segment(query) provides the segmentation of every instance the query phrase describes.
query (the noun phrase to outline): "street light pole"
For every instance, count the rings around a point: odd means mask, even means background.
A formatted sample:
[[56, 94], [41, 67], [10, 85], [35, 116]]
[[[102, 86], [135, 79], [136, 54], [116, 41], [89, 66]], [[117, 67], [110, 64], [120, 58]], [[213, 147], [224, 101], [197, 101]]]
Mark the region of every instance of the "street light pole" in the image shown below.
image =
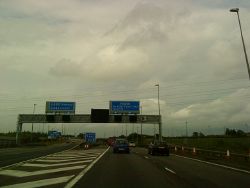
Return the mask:
[[188, 123], [186, 119], [186, 137], [188, 137], [188, 129], [187, 125]]
[[241, 36], [243, 47], [244, 52], [247, 66], [249, 78], [250, 81], [250, 68], [248, 60], [248, 58], [245, 45], [243, 34], [240, 20], [239, 13], [239, 8], [234, 8], [229, 10], [231, 11], [229, 12], [236, 12], [237, 14], [239, 24]]
[[[33, 124], [32, 122], [32, 126], [31, 139], [31, 143], [33, 140]], [[33, 114], [34, 116], [36, 104], [34, 104], [33, 109]]]
[[158, 103], [159, 117], [159, 140], [161, 143], [162, 139], [162, 124], [161, 120], [160, 105], [159, 95], [160, 91], [160, 85], [158, 84], [154, 85], [158, 87]]
[[[143, 144], [142, 131], [142, 120], [141, 122], [141, 135], [140, 133], [141, 137], [140, 136], [141, 140], [140, 138], [141, 146]], [[142, 106], [140, 106], [141, 110], [141, 116], [142, 114]]]

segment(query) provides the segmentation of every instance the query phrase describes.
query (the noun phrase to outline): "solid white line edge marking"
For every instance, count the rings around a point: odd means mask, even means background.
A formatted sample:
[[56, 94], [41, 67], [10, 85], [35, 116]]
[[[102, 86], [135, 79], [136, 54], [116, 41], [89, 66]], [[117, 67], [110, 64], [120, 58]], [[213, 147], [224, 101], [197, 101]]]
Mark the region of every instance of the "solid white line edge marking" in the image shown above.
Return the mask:
[[170, 154], [172, 155], [183, 158], [199, 162], [208, 164], [212, 165], [217, 166], [228, 169], [241, 172], [250, 174], [250, 171], [245, 170], [232, 167], [228, 166], [215, 163], [201, 160], [192, 158], [179, 155], [174, 154]]
[[172, 170], [166, 167], [164, 169], [174, 174], [175, 174], [177, 173]]
[[94, 165], [99, 159], [101, 159], [102, 156], [108, 151], [110, 147], [109, 147], [96, 159], [86, 168], [82, 171], [74, 178], [64, 187], [67, 188], [71, 188], [85, 175]]

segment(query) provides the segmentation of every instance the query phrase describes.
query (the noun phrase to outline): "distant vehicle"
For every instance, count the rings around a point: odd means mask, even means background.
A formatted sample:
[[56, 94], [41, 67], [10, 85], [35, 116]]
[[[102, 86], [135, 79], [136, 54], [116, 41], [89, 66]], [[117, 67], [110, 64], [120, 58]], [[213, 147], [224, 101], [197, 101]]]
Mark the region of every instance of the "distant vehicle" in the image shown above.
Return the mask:
[[162, 142], [156, 141], [158, 142], [151, 143], [149, 144], [148, 149], [148, 154], [155, 155], [159, 154], [160, 155], [165, 155], [169, 156], [170, 152], [169, 146], [168, 146], [166, 142]]
[[107, 143], [109, 146], [113, 146], [115, 141], [115, 137], [111, 137], [107, 139]]
[[126, 153], [130, 153], [130, 150], [128, 142], [126, 139], [116, 139], [113, 145], [113, 153], [123, 152]]
[[130, 141], [129, 143], [129, 147], [135, 147], [136, 145], [134, 141]]

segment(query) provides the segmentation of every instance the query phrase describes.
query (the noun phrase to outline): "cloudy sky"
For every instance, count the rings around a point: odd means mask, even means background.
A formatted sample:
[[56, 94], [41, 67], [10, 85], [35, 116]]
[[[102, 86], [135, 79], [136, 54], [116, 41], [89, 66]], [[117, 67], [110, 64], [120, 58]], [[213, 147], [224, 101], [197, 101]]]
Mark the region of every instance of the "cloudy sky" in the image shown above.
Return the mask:
[[[188, 121], [189, 135], [194, 131], [201, 131], [207, 134], [221, 134], [226, 127], [245, 130], [250, 129], [250, 87], [236, 13], [230, 13], [229, 8], [240, 7], [240, 14], [247, 51], [250, 55], [250, 2], [246, 0], [101, 0], [45, 0], [41, 1], [31, 0], [0, 0], [0, 7], [0, 105], [0, 132], [14, 131], [16, 127], [17, 116], [21, 113], [33, 113], [33, 104], [37, 104], [35, 113], [45, 113], [45, 101], [75, 101], [77, 105], [76, 113], [90, 113], [90, 108], [108, 108], [109, 100], [140, 100], [144, 114], [157, 114], [157, 89], [154, 85], [160, 83], [160, 97], [163, 120], [163, 134], [172, 136], [185, 134], [185, 121]], [[100, 136], [124, 133], [125, 125], [106, 124], [96, 125], [88, 125], [74, 124], [65, 126], [67, 133], [75, 133], [87, 131], [95, 131]], [[144, 133], [153, 134], [154, 125], [144, 125]], [[128, 132], [137, 130], [137, 125], [128, 125]], [[42, 131], [43, 125], [35, 125], [35, 131]], [[31, 124], [24, 124], [24, 130], [31, 130]], [[61, 125], [50, 125], [50, 129], [60, 129]], [[49, 125], [44, 125], [46, 131]]]

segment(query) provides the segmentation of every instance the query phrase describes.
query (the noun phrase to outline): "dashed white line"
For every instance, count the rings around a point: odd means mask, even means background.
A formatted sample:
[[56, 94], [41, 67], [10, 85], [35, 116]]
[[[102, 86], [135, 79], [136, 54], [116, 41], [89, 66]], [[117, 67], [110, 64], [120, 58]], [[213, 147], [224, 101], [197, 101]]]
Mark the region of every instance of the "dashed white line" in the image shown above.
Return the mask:
[[148, 156], [144, 156], [144, 158], [149, 159], [149, 157]]
[[177, 173], [172, 170], [166, 167], [164, 169], [167, 171], [171, 172], [171, 173], [175, 174]]

